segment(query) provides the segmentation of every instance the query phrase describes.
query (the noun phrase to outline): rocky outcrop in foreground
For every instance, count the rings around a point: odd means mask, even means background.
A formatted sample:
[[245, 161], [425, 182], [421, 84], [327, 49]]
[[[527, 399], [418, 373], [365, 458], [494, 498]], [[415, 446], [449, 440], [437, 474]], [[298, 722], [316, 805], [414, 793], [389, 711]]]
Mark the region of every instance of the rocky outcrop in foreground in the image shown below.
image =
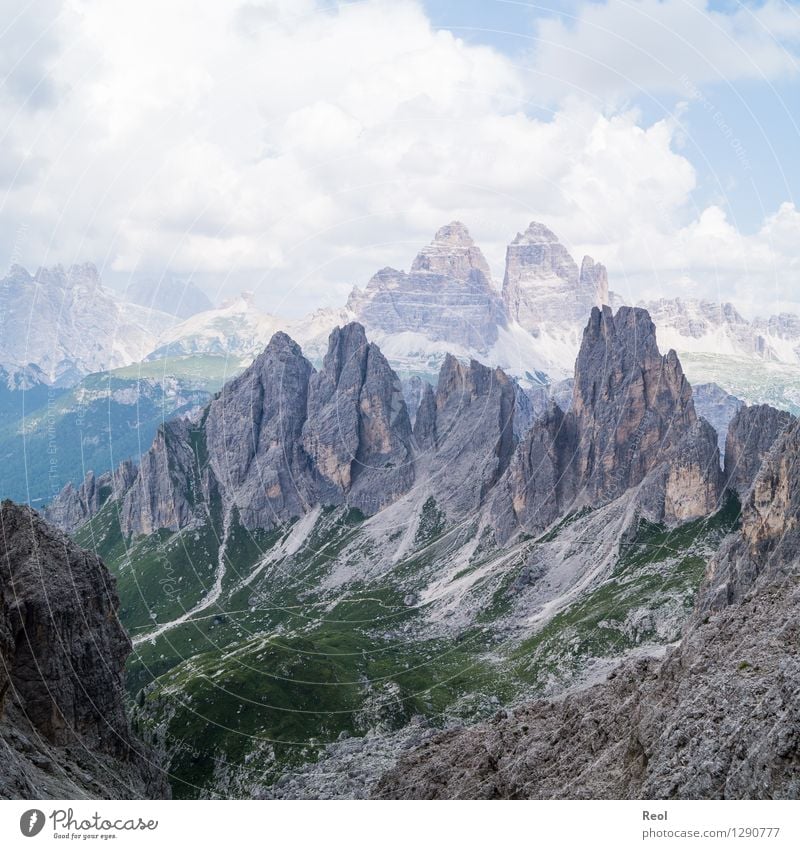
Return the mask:
[[170, 793], [151, 752], [133, 736], [127, 718], [123, 687], [123, 666], [132, 646], [117, 618], [118, 601], [113, 579], [97, 556], [82, 550], [30, 509], [4, 501], [0, 513], [0, 798], [160, 798]]
[[375, 794], [382, 798], [771, 798], [794, 799], [800, 794], [800, 546], [800, 428], [795, 422], [769, 453], [743, 507], [741, 531], [733, 535], [711, 562], [697, 609], [679, 646], [662, 661], [648, 660], [619, 667], [606, 682], [556, 701], [540, 701], [511, 712], [500, 712], [493, 721], [473, 728], [449, 731], [403, 758], [379, 783]]

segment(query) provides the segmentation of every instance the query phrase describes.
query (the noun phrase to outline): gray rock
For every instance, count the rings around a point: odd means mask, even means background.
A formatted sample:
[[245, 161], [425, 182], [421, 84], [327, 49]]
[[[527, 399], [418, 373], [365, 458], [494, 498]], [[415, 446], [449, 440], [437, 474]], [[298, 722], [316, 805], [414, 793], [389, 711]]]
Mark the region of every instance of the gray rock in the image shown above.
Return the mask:
[[373, 514], [408, 490], [414, 481], [414, 467], [411, 443], [412, 429], [399, 380], [376, 345], [368, 343], [363, 327], [356, 322], [332, 332], [322, 370], [311, 377], [308, 396], [308, 414], [302, 436], [304, 448], [314, 466], [320, 501], [325, 504], [347, 503], [368, 515]]
[[661, 463], [647, 474], [637, 493], [636, 504], [640, 515], [652, 522], [675, 526], [694, 519], [710, 515], [718, 508], [724, 488], [724, 477], [722, 472], [716, 431], [705, 419], [699, 418], [672, 450], [666, 453]]
[[117, 618], [118, 600], [113, 579], [97, 557], [81, 549], [28, 508], [5, 501], [0, 512], [0, 742], [0, 798], [135, 798], [168, 796], [169, 790], [149, 750], [133, 736], [128, 720], [123, 685], [124, 664], [132, 646]]
[[530, 391], [526, 391], [516, 380], [513, 380], [515, 395], [515, 407], [513, 425], [514, 436], [517, 442], [522, 440], [530, 428], [537, 416], [537, 411]]
[[415, 375], [409, 378], [401, 380], [402, 389], [412, 427], [415, 423], [417, 411], [420, 405], [426, 386], [430, 385], [428, 381], [417, 375]]
[[79, 487], [75, 489], [72, 483], [66, 484], [53, 501], [42, 511], [47, 521], [67, 533], [72, 533], [83, 524], [91, 519], [110, 500], [120, 500], [131, 486], [136, 476], [137, 468], [132, 460], [124, 460], [116, 469], [97, 476], [90, 470]]
[[[792, 418], [787, 422], [772, 409], [763, 408], [746, 408], [742, 411], [742, 421], [769, 421], [777, 432], [775, 440], [763, 455], [763, 462], [752, 483], [743, 494], [741, 534], [730, 541], [710, 565], [705, 590], [701, 592], [699, 606], [701, 610], [715, 609], [740, 601], [764, 572], [767, 579], [782, 580], [796, 574], [800, 555], [800, 528], [797, 520], [800, 515], [800, 476], [798, 472], [800, 457], [800, 421]], [[755, 445], [762, 449], [765, 443], [756, 441]], [[741, 464], [734, 468], [742, 468], [748, 464]], [[748, 409], [753, 411], [751, 415], [746, 415]]]
[[594, 292], [594, 305], [600, 306], [612, 303], [609, 291], [607, 270], [605, 266], [600, 263], [595, 263], [592, 257], [585, 255], [582, 261], [579, 283], [579, 287], [582, 293]]
[[609, 307], [592, 310], [576, 365], [572, 410], [579, 435], [578, 476], [584, 484], [590, 504], [606, 503], [639, 482], [686, 433], [696, 420], [691, 391], [674, 350], [662, 356], [657, 345], [654, 326], [646, 310], [622, 307], [614, 317]]
[[575, 499], [578, 485], [576, 458], [578, 439], [575, 419], [551, 402], [548, 412], [535, 422], [513, 456], [509, 468], [494, 493], [491, 508], [492, 521], [499, 539], [504, 542], [520, 527], [534, 531], [542, 530], [558, 519]]
[[316, 503], [310, 461], [303, 448], [302, 435], [307, 415], [309, 382], [314, 371], [296, 343], [283, 333], [276, 333], [265, 350], [245, 372], [227, 383], [207, 408], [202, 429], [206, 455], [223, 500], [223, 508], [226, 513], [236, 507], [242, 524], [248, 528], [270, 528], [278, 523], [301, 515]]
[[605, 268], [588, 257], [584, 259], [581, 270], [553, 232], [540, 223], [532, 222], [524, 233], [519, 233], [507, 249], [505, 274], [503, 286], [503, 299], [508, 315], [536, 336], [549, 324], [560, 325], [584, 322], [592, 307], [600, 306], [608, 301], [608, 284]]
[[430, 451], [436, 448], [437, 443], [436, 426], [436, 398], [433, 388], [426, 382], [416, 413], [414, 425], [414, 436], [418, 446], [423, 451]]
[[569, 412], [574, 391], [574, 378], [570, 378], [541, 386], [532, 387], [526, 390], [526, 394], [530, 400], [534, 419], [546, 414], [552, 403], [556, 404], [565, 412]]
[[192, 441], [192, 425], [181, 418], [166, 423], [160, 427], [150, 449], [142, 456], [136, 477], [123, 499], [120, 514], [120, 526], [125, 537], [148, 535], [161, 528], [176, 531], [185, 526], [195, 517], [196, 507], [204, 513], [197, 474], [197, 462]]
[[794, 421], [794, 417], [787, 412], [778, 410], [766, 405], [756, 405], [741, 408], [731, 420], [725, 447], [725, 475], [729, 486], [743, 496], [751, 486], [760, 468], [765, 457], [781, 433]]
[[415, 477], [412, 431], [400, 383], [376, 345], [368, 343], [362, 325], [353, 323], [333, 330], [322, 370], [317, 374], [294, 341], [279, 332], [249, 369], [227, 384], [201, 415], [197, 424], [178, 419], [163, 425], [141, 463], [138, 475], [122, 500], [121, 527], [126, 536], [146, 535], [161, 527], [175, 531], [195, 521], [213, 520], [218, 505], [224, 518], [236, 512], [245, 528], [267, 528], [302, 515], [318, 503], [327, 506], [347, 504], [370, 516], [410, 489]]
[[643, 509], [657, 521], [679, 522], [714, 512], [722, 486], [715, 432], [706, 422], [698, 426], [690, 389], [674, 351], [662, 356], [657, 347], [654, 327], [646, 311], [622, 306], [614, 317], [607, 306], [601, 310], [593, 308], [576, 363], [572, 403], [568, 414], [552, 403], [545, 415], [536, 421], [521, 444], [493, 498], [492, 517], [499, 538], [505, 540], [518, 528], [538, 532], [571, 510], [586, 506], [594, 508], [608, 503], [651, 476], [641, 495]]
[[391, 333], [414, 332], [434, 341], [444, 341], [467, 349], [488, 350], [497, 339], [498, 327], [507, 323], [503, 306], [492, 282], [488, 264], [462, 223], [454, 222], [438, 230], [431, 244], [419, 253], [408, 272], [385, 268], [374, 275], [364, 290], [354, 289], [348, 302], [348, 308], [368, 329]]
[[[515, 384], [501, 369], [491, 369], [473, 360], [467, 366], [449, 354], [441, 367], [435, 398], [435, 438], [436, 450], [427, 464], [428, 484], [437, 502], [452, 517], [461, 516], [483, 504], [488, 494], [507, 469], [516, 445], [514, 436]], [[430, 426], [426, 423], [426, 431], [430, 434]], [[420, 412], [417, 421], [420, 426]]]

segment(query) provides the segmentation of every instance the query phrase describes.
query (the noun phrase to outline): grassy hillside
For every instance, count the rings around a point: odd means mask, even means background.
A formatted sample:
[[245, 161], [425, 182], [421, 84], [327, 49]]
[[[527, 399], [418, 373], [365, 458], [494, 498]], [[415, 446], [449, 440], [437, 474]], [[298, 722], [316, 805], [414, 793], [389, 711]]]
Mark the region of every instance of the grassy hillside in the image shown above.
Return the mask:
[[367, 521], [356, 511], [329, 508], [275, 530], [250, 533], [234, 522], [227, 539], [221, 597], [153, 639], [147, 633], [197, 606], [211, 589], [218, 564], [220, 534], [210, 526], [133, 541], [121, 539], [111, 504], [80, 532], [80, 543], [98, 549], [118, 576], [123, 619], [137, 642], [127, 672], [138, 729], [167, 752], [175, 795], [184, 798], [221, 792], [247, 795], [319, 757], [325, 746], [342, 736], [392, 732], [420, 715], [436, 725], [482, 718], [509, 704], [568, 686], [632, 650], [656, 648], [677, 639], [709, 558], [738, 518], [738, 503], [732, 498], [716, 516], [672, 530], [643, 523], [610, 544], [608, 564], [598, 571], [598, 529], [612, 524], [608, 511], [582, 512], [569, 517], [538, 539], [522, 539], [502, 550], [477, 520], [449, 527], [434, 500], [426, 499], [402, 524], [379, 516]]

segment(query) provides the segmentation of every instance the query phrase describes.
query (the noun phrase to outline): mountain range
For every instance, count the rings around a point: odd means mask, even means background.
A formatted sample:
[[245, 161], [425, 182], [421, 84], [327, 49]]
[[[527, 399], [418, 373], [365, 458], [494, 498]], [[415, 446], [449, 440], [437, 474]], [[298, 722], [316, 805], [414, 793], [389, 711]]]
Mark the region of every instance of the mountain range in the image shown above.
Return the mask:
[[[185, 318], [135, 307], [105, 290], [91, 267], [13, 273], [2, 283], [15, 320], [42, 305], [57, 329], [28, 364], [29, 342], [20, 331], [4, 339], [0, 431], [4, 494], [40, 506], [48, 525], [26, 508], [3, 505], [10, 540], [6, 597], [28, 591], [44, 555], [58, 587], [63, 569], [87, 568], [87, 597], [107, 586], [98, 635], [65, 622], [77, 650], [89, 640], [114, 646], [110, 678], [92, 683], [107, 690], [123, 748], [96, 743], [114, 793], [187, 797], [536, 796], [781, 796], [795, 793], [797, 723], [785, 701], [794, 684], [790, 632], [779, 638], [769, 624], [792, 612], [795, 421], [792, 382], [797, 366], [797, 322], [789, 315], [747, 322], [732, 306], [676, 300], [626, 307], [610, 292], [604, 267], [586, 256], [578, 267], [551, 231], [536, 222], [509, 244], [501, 286], [462, 223], [442, 227], [405, 272], [383, 268], [339, 310], [323, 310], [291, 323], [261, 313], [248, 294]], [[21, 612], [2, 608], [4, 668], [21, 670], [0, 711], [0, 734], [23, 758], [0, 793], [104, 795], [69, 740], [87, 728], [65, 656], [61, 667], [67, 734], [23, 719], [42, 698], [18, 649]], [[726, 715], [713, 700], [731, 686], [742, 709]], [[769, 734], [752, 711], [764, 692], [770, 693]], [[684, 711], [684, 693], [696, 690], [702, 718]], [[707, 742], [683, 753], [681, 727]], [[117, 619], [132, 636], [132, 655], [112, 630]], [[552, 769], [538, 765], [544, 738], [552, 741]], [[731, 723], [744, 729], [739, 751], [731, 747]], [[157, 761], [169, 776], [170, 788], [151, 770]], [[746, 636], [746, 657], [733, 639]]]
[[[462, 223], [454, 222], [440, 229], [405, 272], [384, 268], [362, 289], [354, 288], [345, 308], [320, 310], [302, 319], [286, 321], [260, 311], [249, 292], [209, 310], [207, 297], [191, 282], [168, 275], [134, 280], [124, 295], [146, 306], [135, 305], [104, 287], [93, 265], [40, 270], [33, 275], [16, 266], [0, 284], [6, 329], [0, 349], [0, 454], [6, 461], [2, 495], [38, 506], [48, 502], [69, 481], [77, 482], [90, 470], [101, 476], [126, 459], [137, 460], [151, 440], [157, 424], [197, 408], [228, 380], [252, 363], [279, 329], [297, 341], [314, 366], [322, 363], [331, 329], [358, 320], [402, 379], [412, 421], [425, 383], [434, 384], [447, 354], [500, 368], [515, 381], [515, 433], [520, 437], [554, 397], [566, 409], [572, 389], [570, 376], [586, 317], [593, 306], [622, 300], [608, 290], [606, 268], [585, 256], [579, 267], [549, 228], [534, 222], [508, 244], [503, 284], [495, 282], [485, 258]], [[674, 348], [695, 387], [695, 403], [716, 428], [722, 451], [727, 422], [741, 403], [765, 403], [797, 413], [800, 390], [796, 369], [800, 321], [790, 314], [748, 322], [731, 305], [673, 299], [647, 303], [661, 346]]]
[[[117, 580], [121, 620], [133, 635], [134, 652], [127, 666], [127, 689], [135, 704], [133, 726], [162, 760], [175, 796], [314, 797], [477, 795], [483, 767], [470, 748], [488, 732], [499, 762], [514, 763], [528, 714], [553, 716], [550, 702], [528, 703], [572, 691], [576, 714], [620, 716], [607, 736], [610, 758], [625, 741], [625, 693], [635, 692], [644, 709], [654, 697], [647, 669], [688, 668], [707, 643], [683, 636], [681, 661], [669, 660], [680, 636], [739, 607], [768, 570], [762, 563], [792, 514], [795, 471], [780, 460], [786, 435], [797, 431], [793, 416], [766, 406], [736, 406], [727, 423], [723, 466], [717, 431], [699, 412], [676, 352], [660, 352], [655, 327], [646, 309], [593, 307], [584, 328], [571, 382], [545, 400], [527, 428], [519, 427], [519, 385], [501, 369], [445, 355], [435, 386], [423, 380], [410, 411], [405, 387], [378, 345], [356, 321], [333, 330], [318, 368], [286, 333], [278, 331], [250, 366], [230, 381], [197, 414], [164, 422], [139, 463], [65, 489], [45, 513], [106, 561]], [[651, 787], [666, 797], [722, 795], [719, 775], [702, 786], [669, 760], [661, 760], [655, 783], [622, 760], [618, 777], [604, 785], [588, 763], [585, 793], [636, 795]], [[754, 764], [769, 763], [771, 771], [758, 794], [789, 795], [796, 773], [782, 740], [798, 726], [776, 706], [774, 733]], [[554, 772], [548, 791], [535, 773], [498, 778], [493, 795], [571, 794]], [[743, 706], [749, 704], [780, 659], [763, 666], [756, 641], [745, 660], [759, 672], [738, 682]], [[557, 714], [540, 733], [561, 735], [557, 756], [569, 764], [579, 735], [555, 725]], [[760, 539], [759, 516], [765, 521], [764, 555], [728, 555]], [[711, 725], [697, 758], [726, 749]], [[462, 757], [475, 774], [451, 779], [447, 764]], [[771, 589], [770, 616], [792, 603]], [[483, 728], [502, 706], [510, 724]], [[624, 683], [591, 687], [610, 673]], [[462, 268], [475, 260], [466, 247]], [[778, 574], [791, 574], [789, 557]]]
[[[94, 265], [41, 269], [32, 275], [17, 265], [0, 283], [6, 330], [0, 350], [0, 363], [8, 372], [37, 367], [43, 381], [60, 386], [73, 385], [88, 373], [111, 370], [145, 360], [201, 355], [226, 356], [243, 369], [260, 353], [278, 329], [297, 340], [316, 364], [324, 357], [329, 330], [355, 320], [361, 323], [402, 378], [418, 373], [433, 381], [446, 354], [479, 360], [532, 384], [546, 384], [569, 377], [587, 313], [594, 306], [623, 304], [621, 297], [609, 292], [607, 270], [587, 255], [579, 266], [549, 228], [534, 221], [508, 245], [502, 282], [495, 282], [485, 257], [462, 223], [456, 221], [442, 227], [414, 259], [408, 272], [384, 267], [362, 288], [355, 287], [342, 309], [322, 309], [301, 319], [287, 320], [261, 312], [248, 292], [215, 308], [194, 284], [167, 274], [160, 279], [138, 277], [121, 297], [102, 286]], [[637, 303], [647, 309], [656, 325], [662, 347], [676, 349], [695, 383], [714, 383], [751, 404], [767, 400], [793, 410], [800, 395], [792, 368], [800, 358], [800, 318], [789, 313], [747, 321], [732, 304], [677, 298]]]

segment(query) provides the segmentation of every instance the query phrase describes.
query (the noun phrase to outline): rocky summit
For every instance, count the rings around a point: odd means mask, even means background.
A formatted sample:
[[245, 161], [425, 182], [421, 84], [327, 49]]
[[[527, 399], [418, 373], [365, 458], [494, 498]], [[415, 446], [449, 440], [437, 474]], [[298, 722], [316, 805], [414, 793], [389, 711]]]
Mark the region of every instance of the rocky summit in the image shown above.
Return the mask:
[[390, 334], [416, 334], [435, 342], [444, 342], [467, 349], [488, 350], [498, 339], [498, 327], [506, 323], [502, 304], [492, 282], [490, 269], [479, 247], [475, 245], [466, 227], [459, 222], [453, 222], [437, 230], [432, 242], [417, 255], [408, 272], [385, 268], [374, 275], [364, 290], [355, 289], [348, 300], [348, 308], [368, 328]]
[[549, 325], [563, 325], [570, 322], [581, 324], [591, 308], [609, 303], [608, 281], [605, 267], [586, 256], [580, 269], [553, 232], [542, 224], [533, 221], [524, 233], [518, 233], [507, 249], [502, 295], [508, 315], [536, 335]]
[[116, 469], [96, 476], [92, 470], [88, 471], [81, 485], [76, 489], [71, 482], [67, 483], [54, 500], [44, 509], [43, 514], [48, 521], [69, 534], [96, 515], [108, 499], [120, 499], [131, 486], [136, 476], [136, 466], [131, 460], [125, 460]]
[[322, 369], [316, 372], [293, 340], [281, 332], [275, 334], [266, 349], [244, 373], [228, 383], [196, 420], [182, 419], [164, 423], [121, 500], [122, 528], [126, 537], [146, 535], [160, 529], [177, 530], [209, 519], [213, 509], [219, 509], [226, 525], [233, 514], [247, 528], [269, 528], [309, 512], [318, 502], [330, 507], [345, 504], [370, 516], [408, 490], [413, 482], [412, 429], [400, 381], [376, 345], [368, 342], [360, 324], [352, 323], [332, 331]]
[[645, 310], [623, 307], [614, 315], [609, 307], [593, 308], [576, 363], [572, 402], [566, 414], [554, 402], [533, 425], [518, 450], [493, 502], [494, 524], [501, 539], [506, 539], [520, 527], [539, 532], [570, 509], [595, 508], [606, 504], [637, 486], [639, 511], [652, 521], [681, 522], [712, 513], [723, 490], [716, 433], [708, 423], [698, 423], [690, 388], [673, 350], [662, 356], [657, 347], [654, 324]]
[[736, 490], [741, 496], [745, 495], [753, 483], [766, 457], [778, 438], [790, 425], [795, 418], [786, 411], [779, 411], [766, 404], [740, 408], [729, 424], [724, 456], [725, 473], [727, 484]]
[[62, 533], [43, 521], [34, 511], [5, 500], [0, 512], [0, 798], [159, 798], [170, 792], [154, 754], [133, 735], [128, 719], [123, 686], [123, 666], [132, 646], [118, 619], [118, 601], [114, 580], [97, 557], [81, 549]]

